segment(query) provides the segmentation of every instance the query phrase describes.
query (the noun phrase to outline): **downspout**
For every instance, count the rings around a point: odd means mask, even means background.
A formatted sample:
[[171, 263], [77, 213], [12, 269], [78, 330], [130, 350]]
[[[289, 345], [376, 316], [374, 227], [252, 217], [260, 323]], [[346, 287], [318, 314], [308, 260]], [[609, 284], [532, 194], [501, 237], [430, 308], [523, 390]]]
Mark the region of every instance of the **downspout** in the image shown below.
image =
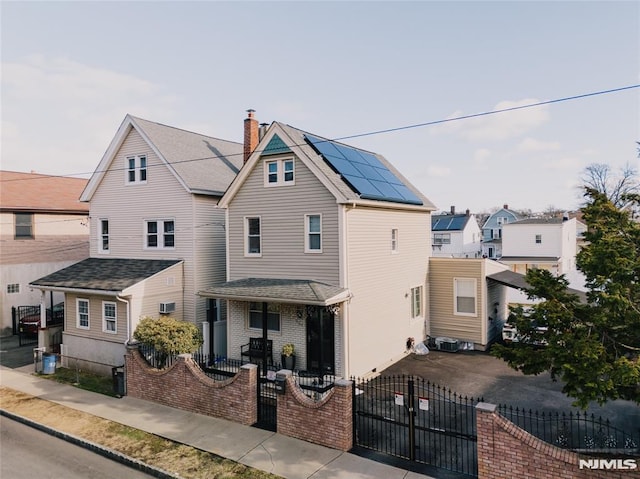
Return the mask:
[[116, 299], [121, 302], [125, 303], [126, 307], [126, 338], [124, 342], [125, 347], [126, 347], [130, 339], [130, 331], [131, 327], [130, 322], [130, 303], [128, 299], [123, 298], [118, 295], [116, 295]]

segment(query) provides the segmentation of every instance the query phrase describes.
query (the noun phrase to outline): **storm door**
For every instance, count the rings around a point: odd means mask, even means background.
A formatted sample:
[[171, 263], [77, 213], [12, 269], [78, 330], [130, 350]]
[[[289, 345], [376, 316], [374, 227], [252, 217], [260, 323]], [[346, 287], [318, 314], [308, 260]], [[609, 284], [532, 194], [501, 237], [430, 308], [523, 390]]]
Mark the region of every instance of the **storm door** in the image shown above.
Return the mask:
[[335, 374], [335, 341], [334, 314], [330, 312], [325, 307], [307, 306], [307, 370], [327, 374]]

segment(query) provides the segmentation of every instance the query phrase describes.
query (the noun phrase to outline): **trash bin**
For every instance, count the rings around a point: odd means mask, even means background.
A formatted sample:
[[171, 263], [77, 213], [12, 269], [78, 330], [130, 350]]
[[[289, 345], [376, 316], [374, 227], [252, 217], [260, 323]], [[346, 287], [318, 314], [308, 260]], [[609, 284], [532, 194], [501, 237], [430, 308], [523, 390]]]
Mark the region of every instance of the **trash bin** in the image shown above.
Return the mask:
[[42, 355], [43, 367], [43, 374], [55, 374], [56, 370], [56, 360], [57, 362], [56, 354], [52, 353], [45, 353]]
[[113, 388], [113, 392], [117, 397], [121, 397], [125, 395], [124, 376], [124, 366], [117, 367], [113, 367], [112, 370]]

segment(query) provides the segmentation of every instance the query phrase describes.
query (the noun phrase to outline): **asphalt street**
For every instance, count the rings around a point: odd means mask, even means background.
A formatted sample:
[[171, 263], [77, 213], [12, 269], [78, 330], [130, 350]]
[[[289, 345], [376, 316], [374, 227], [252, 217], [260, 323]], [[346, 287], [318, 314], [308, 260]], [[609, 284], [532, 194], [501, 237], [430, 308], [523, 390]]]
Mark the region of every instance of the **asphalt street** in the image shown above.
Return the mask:
[[115, 478], [144, 479], [153, 477], [106, 458], [87, 449], [81, 447], [5, 417], [0, 417], [0, 435], [2, 439], [2, 446], [0, 450], [0, 477], [16, 479], [51, 478], [80, 479], [111, 479]]

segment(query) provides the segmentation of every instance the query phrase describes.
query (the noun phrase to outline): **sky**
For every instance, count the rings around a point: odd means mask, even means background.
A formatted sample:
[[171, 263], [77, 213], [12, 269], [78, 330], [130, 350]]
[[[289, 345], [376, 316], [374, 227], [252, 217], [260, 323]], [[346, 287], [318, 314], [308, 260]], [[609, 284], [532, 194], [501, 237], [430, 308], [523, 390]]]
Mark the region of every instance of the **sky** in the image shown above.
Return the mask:
[[626, 164], [640, 168], [636, 141], [640, 140], [640, 87], [439, 124], [442, 120], [640, 85], [640, 2], [524, 1], [300, 2], [133, 1], [11, 2], [0, 2], [1, 103], [0, 168], [88, 178], [97, 166], [126, 114], [207, 135], [242, 142], [245, 111], [253, 108], [260, 123], [278, 121], [327, 138], [344, 138], [345, 143], [384, 155], [441, 210], [488, 212], [507, 203], [512, 209], [576, 209], [582, 201], [579, 188], [583, 169], [593, 163], [607, 163], [615, 172]]

